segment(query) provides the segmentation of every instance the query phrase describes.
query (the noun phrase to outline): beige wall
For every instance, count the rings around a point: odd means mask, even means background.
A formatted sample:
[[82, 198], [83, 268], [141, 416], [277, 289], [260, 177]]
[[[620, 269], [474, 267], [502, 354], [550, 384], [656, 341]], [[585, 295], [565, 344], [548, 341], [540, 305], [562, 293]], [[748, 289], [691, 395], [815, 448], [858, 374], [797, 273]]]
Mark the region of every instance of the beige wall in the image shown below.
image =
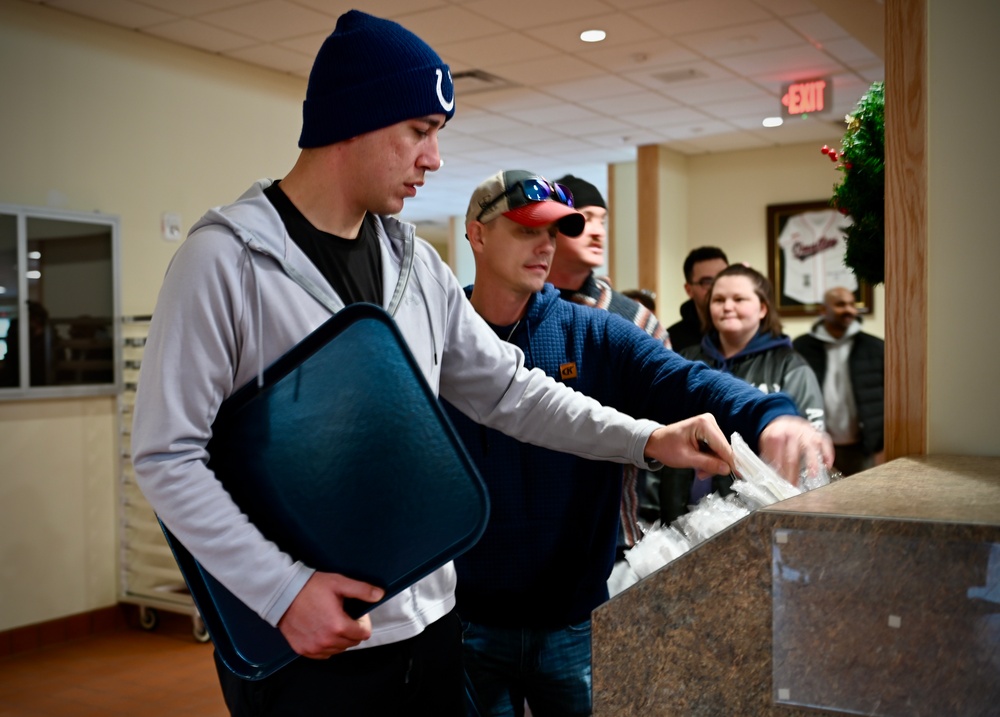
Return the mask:
[[[165, 211], [180, 213], [186, 230], [210, 205], [231, 201], [257, 177], [282, 175], [294, 162], [304, 81], [154, 40], [18, 0], [0, 0], [0, 84], [3, 99], [0, 114], [0, 202], [115, 214], [121, 217], [122, 255], [122, 306], [126, 316], [151, 313], [166, 265], [178, 245], [160, 239], [160, 216]], [[109, 605], [117, 601], [116, 489], [118, 472], [115, 399], [95, 399], [0, 402], [0, 631]]]
[[638, 276], [638, 240], [636, 166], [635, 162], [614, 164], [609, 167], [609, 183], [613, 183], [614, 191], [613, 206], [609, 206], [609, 214], [612, 260], [614, 286], [620, 290], [652, 287], [640, 287]]
[[84, 400], [45, 400], [30, 402], [0, 402], [0, 586], [0, 630], [90, 610], [116, 603], [116, 498], [114, 477], [116, 473], [116, 405], [113, 397]]
[[1000, 352], [997, 311], [1000, 306], [1000, 233], [995, 209], [1000, 191], [998, 160], [991, 148], [1000, 102], [993, 73], [1000, 64], [1000, 45], [995, 38], [1000, 25], [1000, 4], [992, 0], [957, 0], [948, 3], [928, 2], [928, 82], [926, 115], [928, 132], [928, 267], [927, 452], [1000, 455], [1000, 392], [996, 360]]
[[[684, 157], [664, 149], [660, 150], [660, 222], [658, 316], [667, 326], [679, 318], [679, 305], [688, 299], [683, 289], [683, 261], [690, 249], [703, 245], [713, 245], [722, 248], [733, 263], [743, 261], [767, 273], [766, 206], [776, 204], [829, 199], [840, 176], [820, 151], [823, 141], [799, 145]], [[635, 163], [622, 163], [613, 169], [616, 180], [615, 237], [615, 286], [627, 288], [634, 285], [637, 248], [627, 232], [635, 230]], [[884, 289], [877, 286], [874, 295], [874, 312], [864, 319], [866, 332], [884, 337]], [[786, 333], [793, 337], [807, 331], [813, 319], [787, 319], [783, 322]], [[841, 136], [832, 128], [827, 144], [839, 146]]]
[[185, 231], [208, 207], [233, 200], [258, 177], [283, 175], [295, 158], [305, 80], [263, 70], [15, 0], [0, 0], [0, 87], [4, 87], [0, 129], [3, 163], [0, 192], [4, 202], [87, 211], [95, 210], [121, 216], [122, 246], [122, 301], [125, 314], [150, 314], [163, 272], [177, 245], [160, 238], [161, 213], [180, 213]]

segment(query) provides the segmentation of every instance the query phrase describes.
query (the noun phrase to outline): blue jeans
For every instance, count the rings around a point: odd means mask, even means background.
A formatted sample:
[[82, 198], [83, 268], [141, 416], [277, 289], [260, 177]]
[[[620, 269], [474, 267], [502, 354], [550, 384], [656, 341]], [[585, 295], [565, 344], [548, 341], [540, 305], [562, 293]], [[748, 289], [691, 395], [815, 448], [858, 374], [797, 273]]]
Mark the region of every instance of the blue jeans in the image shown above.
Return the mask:
[[590, 715], [592, 710], [591, 625], [590, 620], [560, 629], [533, 629], [488, 627], [463, 621], [463, 657], [470, 702], [469, 715], [479, 717], [510, 716], [522, 717], [526, 700], [533, 717]]

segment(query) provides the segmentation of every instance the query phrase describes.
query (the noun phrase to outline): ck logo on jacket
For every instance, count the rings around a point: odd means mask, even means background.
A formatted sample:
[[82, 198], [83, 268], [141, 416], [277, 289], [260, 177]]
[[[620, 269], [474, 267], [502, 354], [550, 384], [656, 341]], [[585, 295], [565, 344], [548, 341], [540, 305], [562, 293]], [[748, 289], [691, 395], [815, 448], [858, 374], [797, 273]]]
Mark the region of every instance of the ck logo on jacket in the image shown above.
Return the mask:
[[560, 378], [564, 381], [571, 379], [577, 378], [577, 365], [574, 361], [569, 363], [561, 364], [559, 369], [560, 373]]

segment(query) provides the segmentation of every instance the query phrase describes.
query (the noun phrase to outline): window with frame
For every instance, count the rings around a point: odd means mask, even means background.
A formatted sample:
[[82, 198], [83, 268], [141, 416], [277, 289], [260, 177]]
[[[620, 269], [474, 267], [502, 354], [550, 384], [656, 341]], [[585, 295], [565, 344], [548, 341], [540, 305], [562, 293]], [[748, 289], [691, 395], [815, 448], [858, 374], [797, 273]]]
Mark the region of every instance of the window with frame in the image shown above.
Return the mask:
[[106, 395], [119, 390], [121, 371], [119, 354], [120, 322], [118, 276], [119, 218], [95, 213], [72, 212], [0, 204], [0, 398]]

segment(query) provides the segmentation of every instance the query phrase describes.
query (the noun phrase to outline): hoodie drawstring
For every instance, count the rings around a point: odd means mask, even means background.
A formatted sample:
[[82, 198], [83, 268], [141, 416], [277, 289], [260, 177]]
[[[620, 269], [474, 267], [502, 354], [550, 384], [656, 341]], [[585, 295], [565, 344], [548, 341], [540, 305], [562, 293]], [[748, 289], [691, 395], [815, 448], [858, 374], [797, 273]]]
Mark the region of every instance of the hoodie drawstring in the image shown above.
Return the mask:
[[432, 346], [433, 365], [437, 366], [438, 360], [436, 346], [436, 338], [434, 332], [434, 324], [430, 313], [429, 304], [421, 282], [415, 272], [412, 277], [416, 284], [421, 297], [422, 302], [425, 309], [425, 313], [427, 317]]
[[[262, 343], [263, 331], [262, 306], [262, 296], [259, 278], [257, 277], [255, 264], [253, 260], [253, 252], [245, 241], [241, 243], [247, 256], [254, 285], [256, 305], [256, 326], [258, 341]], [[263, 348], [261, 345], [257, 353], [257, 386], [259, 390], [264, 387], [264, 365]]]

